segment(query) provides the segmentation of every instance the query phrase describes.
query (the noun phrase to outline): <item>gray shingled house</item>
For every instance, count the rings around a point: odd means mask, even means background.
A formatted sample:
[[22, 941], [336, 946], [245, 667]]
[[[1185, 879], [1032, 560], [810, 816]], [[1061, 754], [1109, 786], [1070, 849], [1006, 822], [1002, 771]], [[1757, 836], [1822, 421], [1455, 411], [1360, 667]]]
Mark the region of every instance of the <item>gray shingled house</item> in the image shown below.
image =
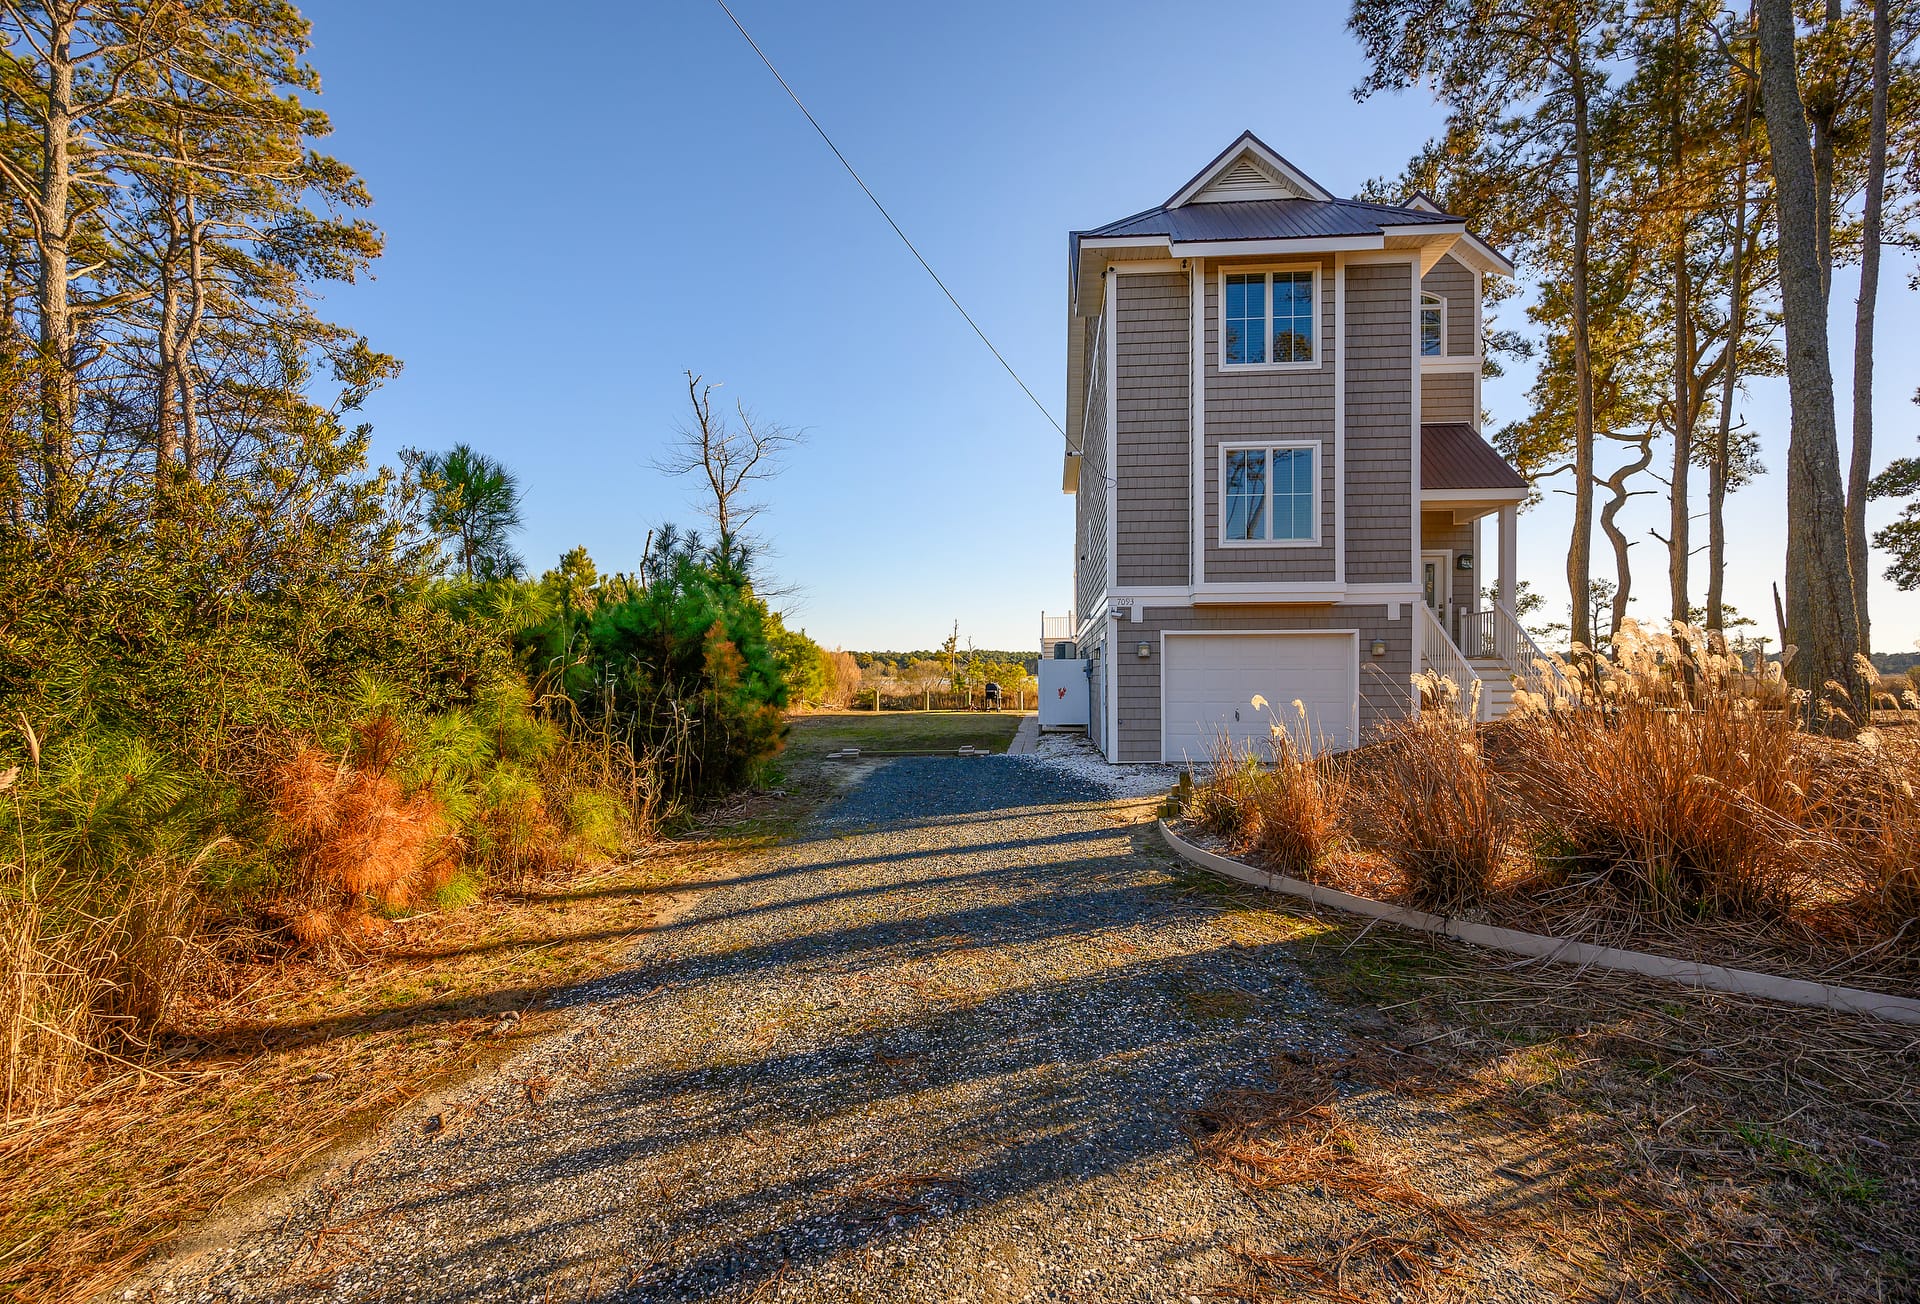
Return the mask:
[[1111, 761], [1200, 760], [1221, 729], [1242, 743], [1266, 738], [1271, 716], [1251, 704], [1258, 694], [1291, 726], [1304, 705], [1307, 734], [1323, 747], [1353, 746], [1375, 722], [1420, 709], [1412, 676], [1427, 667], [1451, 677], [1486, 718], [1506, 710], [1516, 667], [1530, 662], [1530, 644], [1513, 615], [1516, 510], [1529, 488], [1479, 434], [1483, 277], [1513, 275], [1510, 262], [1424, 198], [1399, 207], [1339, 199], [1247, 132], [1158, 207], [1070, 237], [1068, 419], [1063, 488], [1077, 499], [1075, 649], [1088, 663], [1090, 736]]

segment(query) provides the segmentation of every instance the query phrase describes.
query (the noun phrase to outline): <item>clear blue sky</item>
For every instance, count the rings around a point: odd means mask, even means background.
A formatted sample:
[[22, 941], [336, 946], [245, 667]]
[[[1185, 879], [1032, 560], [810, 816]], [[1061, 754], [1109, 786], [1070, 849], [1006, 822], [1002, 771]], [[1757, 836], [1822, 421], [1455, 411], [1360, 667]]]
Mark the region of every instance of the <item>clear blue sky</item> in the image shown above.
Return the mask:
[[[1030, 647], [1038, 615], [1071, 603], [1072, 500], [1059, 493], [1060, 442], [897, 241], [710, 0], [575, 4], [547, 16], [520, 4], [307, 0], [336, 153], [368, 179], [389, 244], [374, 281], [334, 293], [330, 311], [406, 362], [406, 372], [367, 405], [380, 453], [466, 441], [509, 462], [526, 486], [524, 552], [536, 572], [583, 543], [604, 569], [630, 569], [652, 524], [694, 518], [692, 485], [662, 480], [648, 465], [685, 413], [684, 368], [721, 381], [761, 417], [809, 431], [763, 518], [796, 621], [824, 643], [852, 648], [930, 647], [956, 619], [980, 647]], [[1064, 407], [1066, 233], [1155, 205], [1243, 129], [1253, 129], [1338, 194], [1398, 169], [1436, 121], [1423, 96], [1352, 101], [1360, 64], [1339, 4], [1256, 6], [1235, 15], [1230, 43], [1159, 4], [793, 5], [743, 0], [734, 8], [904, 227], [1057, 418]], [[1746, 406], [1767, 437], [1769, 476], [1735, 499], [1730, 602], [1759, 617], [1782, 554], [1784, 399], [1766, 386]], [[1897, 258], [1883, 288], [1881, 458], [1915, 451], [1920, 316]], [[1522, 575], [1563, 607], [1566, 511], [1554, 501], [1523, 518]], [[1920, 636], [1920, 596], [1877, 590], [1877, 648], [1904, 651]], [[1657, 515], [1649, 498], [1634, 526], [1642, 612], [1664, 610], [1664, 555], [1644, 531]], [[1523, 412], [1524, 375], [1488, 386], [1496, 422]], [[1851, 285], [1834, 296], [1850, 341]]]

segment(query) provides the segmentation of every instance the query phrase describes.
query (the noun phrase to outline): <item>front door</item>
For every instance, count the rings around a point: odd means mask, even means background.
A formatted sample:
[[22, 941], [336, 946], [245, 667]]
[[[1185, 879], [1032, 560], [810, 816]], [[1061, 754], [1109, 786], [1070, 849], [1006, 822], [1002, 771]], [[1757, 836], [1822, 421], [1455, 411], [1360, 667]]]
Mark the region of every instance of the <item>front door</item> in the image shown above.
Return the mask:
[[1434, 613], [1441, 626], [1451, 636], [1449, 593], [1450, 577], [1449, 573], [1450, 555], [1444, 552], [1422, 553], [1421, 577], [1424, 601]]

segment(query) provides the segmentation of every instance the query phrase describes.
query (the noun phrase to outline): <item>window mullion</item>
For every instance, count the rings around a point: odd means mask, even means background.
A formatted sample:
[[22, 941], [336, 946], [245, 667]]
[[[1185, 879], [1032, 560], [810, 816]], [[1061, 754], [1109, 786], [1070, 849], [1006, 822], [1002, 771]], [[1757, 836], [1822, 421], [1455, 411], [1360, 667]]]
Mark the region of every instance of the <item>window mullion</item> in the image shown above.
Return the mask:
[[[1274, 285], [1275, 273], [1270, 271], [1265, 273], [1267, 318], [1266, 323], [1267, 359], [1270, 364], [1277, 364], [1275, 332], [1273, 328], [1275, 323], [1275, 300]], [[1271, 450], [1268, 450], [1269, 472], [1271, 472]], [[1268, 536], [1271, 540], [1271, 530]]]
[[1266, 466], [1266, 520], [1265, 537], [1269, 544], [1276, 541], [1272, 513], [1276, 484], [1274, 476], [1273, 449], [1269, 448], [1263, 451]]

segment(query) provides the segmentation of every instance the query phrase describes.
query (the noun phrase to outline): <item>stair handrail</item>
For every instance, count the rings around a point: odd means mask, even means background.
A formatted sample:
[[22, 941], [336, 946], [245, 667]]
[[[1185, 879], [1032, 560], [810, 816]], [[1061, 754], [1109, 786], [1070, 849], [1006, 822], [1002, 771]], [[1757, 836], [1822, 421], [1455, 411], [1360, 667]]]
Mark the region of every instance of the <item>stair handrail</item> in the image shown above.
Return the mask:
[[1469, 719], [1484, 720], [1490, 718], [1491, 703], [1478, 674], [1449, 636], [1433, 610], [1423, 602], [1417, 604], [1421, 622], [1422, 665], [1425, 670], [1451, 682], [1456, 691], [1451, 706]]
[[1504, 602], [1495, 598], [1491, 608], [1496, 612], [1494, 642], [1499, 654], [1527, 690], [1556, 703], [1575, 700], [1577, 696], [1559, 660], [1544, 651]]

